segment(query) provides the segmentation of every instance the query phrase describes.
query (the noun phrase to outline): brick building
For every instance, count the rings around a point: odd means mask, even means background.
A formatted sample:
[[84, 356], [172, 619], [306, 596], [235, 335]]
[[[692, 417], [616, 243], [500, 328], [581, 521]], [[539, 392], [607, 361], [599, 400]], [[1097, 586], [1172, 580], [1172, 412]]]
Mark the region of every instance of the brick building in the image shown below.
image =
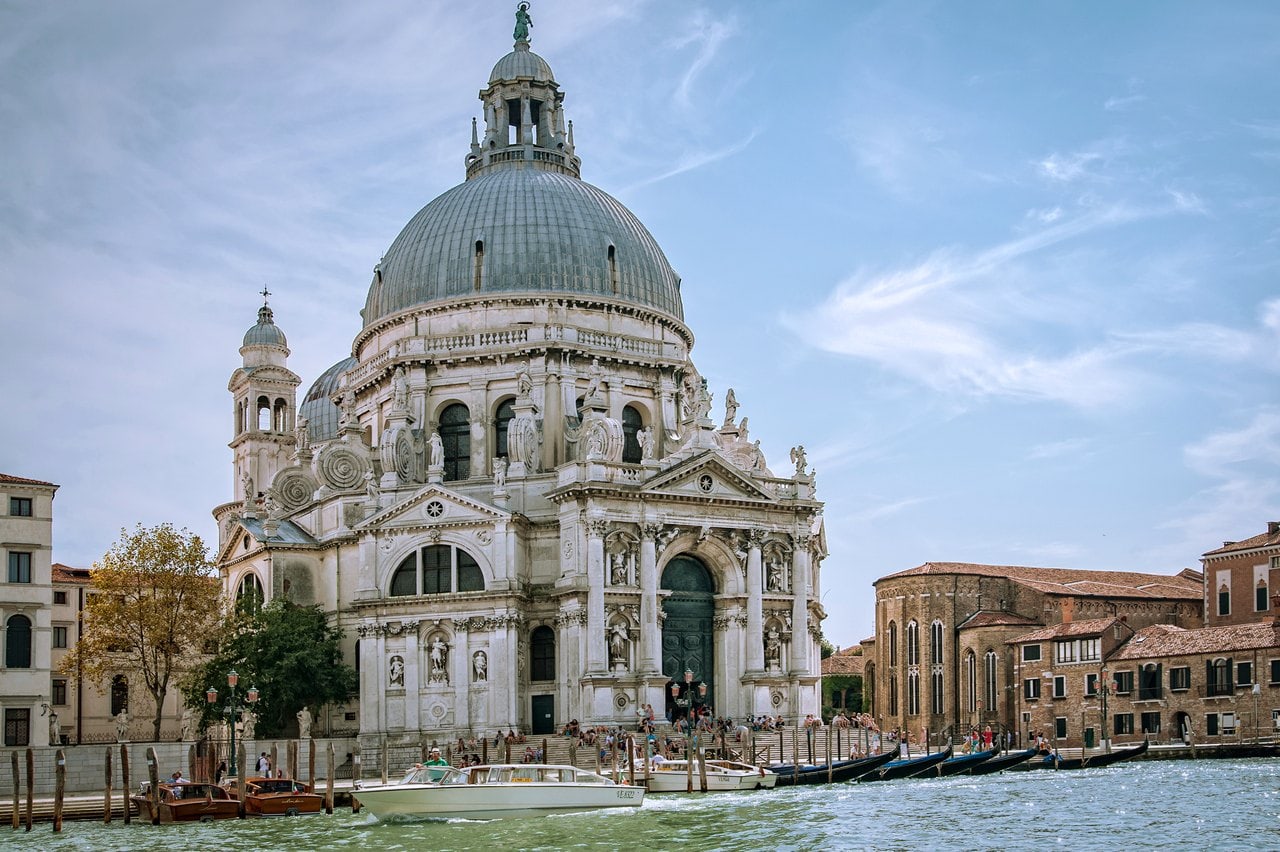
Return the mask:
[[1280, 521], [1271, 521], [1265, 532], [1241, 541], [1225, 541], [1223, 546], [1205, 553], [1201, 559], [1205, 581], [1205, 626], [1251, 623], [1272, 613], [1271, 595], [1280, 580]]

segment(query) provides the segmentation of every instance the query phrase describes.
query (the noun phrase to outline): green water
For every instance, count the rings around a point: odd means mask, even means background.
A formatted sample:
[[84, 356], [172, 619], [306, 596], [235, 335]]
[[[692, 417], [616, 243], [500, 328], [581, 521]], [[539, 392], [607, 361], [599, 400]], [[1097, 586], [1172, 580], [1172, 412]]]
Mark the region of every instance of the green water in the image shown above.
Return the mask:
[[774, 850], [1064, 849], [1165, 849], [1175, 844], [1187, 849], [1280, 850], [1280, 760], [1258, 760], [1143, 762], [1075, 772], [1008, 773], [992, 776], [792, 788], [737, 794], [650, 796], [639, 811], [525, 818], [490, 822], [441, 821], [389, 824], [346, 810], [330, 816], [166, 826], [66, 822], [62, 835], [53, 835], [49, 824], [38, 824], [30, 835], [0, 827], [0, 849], [164, 850], [488, 850]]

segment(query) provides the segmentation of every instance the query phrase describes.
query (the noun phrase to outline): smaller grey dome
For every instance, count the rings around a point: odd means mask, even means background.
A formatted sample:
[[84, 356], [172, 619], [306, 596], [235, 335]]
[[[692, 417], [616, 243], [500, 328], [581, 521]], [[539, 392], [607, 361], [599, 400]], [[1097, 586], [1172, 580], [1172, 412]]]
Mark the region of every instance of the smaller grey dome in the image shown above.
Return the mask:
[[309, 436], [314, 441], [327, 441], [338, 435], [338, 424], [341, 412], [330, 399], [338, 390], [341, 377], [359, 363], [355, 357], [347, 357], [329, 368], [313, 383], [299, 409], [298, 415], [307, 419]]
[[273, 314], [269, 306], [264, 304], [259, 310], [257, 323], [246, 332], [242, 346], [266, 345], [287, 348], [287, 341], [284, 333], [273, 321]]
[[549, 65], [543, 58], [529, 50], [528, 42], [517, 42], [513, 51], [498, 61], [492, 71], [489, 81], [490, 85], [506, 81], [529, 78], [539, 82], [554, 84], [554, 75]]

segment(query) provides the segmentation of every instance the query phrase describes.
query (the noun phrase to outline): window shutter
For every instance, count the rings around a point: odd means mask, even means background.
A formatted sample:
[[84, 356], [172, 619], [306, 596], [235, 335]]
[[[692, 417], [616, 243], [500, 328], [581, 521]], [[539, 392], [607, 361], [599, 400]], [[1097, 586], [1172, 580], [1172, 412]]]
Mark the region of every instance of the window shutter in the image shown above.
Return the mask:
[[1227, 694], [1232, 694], [1234, 691], [1234, 681], [1235, 673], [1234, 662], [1230, 657], [1226, 661], [1227, 683]]
[[1154, 698], [1162, 698], [1163, 686], [1163, 664], [1157, 662], [1155, 682], [1154, 687], [1155, 689]]

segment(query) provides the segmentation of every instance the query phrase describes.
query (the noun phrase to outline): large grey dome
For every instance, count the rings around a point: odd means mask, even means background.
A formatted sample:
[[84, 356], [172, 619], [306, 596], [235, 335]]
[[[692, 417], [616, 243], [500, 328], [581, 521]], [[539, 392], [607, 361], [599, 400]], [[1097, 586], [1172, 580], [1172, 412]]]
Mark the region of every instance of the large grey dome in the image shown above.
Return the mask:
[[500, 293], [538, 294], [552, 297], [579, 294], [629, 302], [651, 308], [683, 321], [678, 277], [650, 233], [631, 212], [609, 194], [572, 176], [533, 168], [507, 167], [473, 178], [438, 197], [413, 217], [388, 249], [370, 288], [363, 315], [365, 327], [408, 307], [443, 300]]
[[337, 393], [343, 375], [359, 363], [354, 357], [347, 357], [332, 366], [319, 376], [312, 385], [298, 411], [299, 417], [305, 417], [308, 422], [308, 433], [312, 440], [321, 441], [336, 437], [338, 433], [338, 423], [341, 413], [338, 407], [331, 400], [333, 395]]

